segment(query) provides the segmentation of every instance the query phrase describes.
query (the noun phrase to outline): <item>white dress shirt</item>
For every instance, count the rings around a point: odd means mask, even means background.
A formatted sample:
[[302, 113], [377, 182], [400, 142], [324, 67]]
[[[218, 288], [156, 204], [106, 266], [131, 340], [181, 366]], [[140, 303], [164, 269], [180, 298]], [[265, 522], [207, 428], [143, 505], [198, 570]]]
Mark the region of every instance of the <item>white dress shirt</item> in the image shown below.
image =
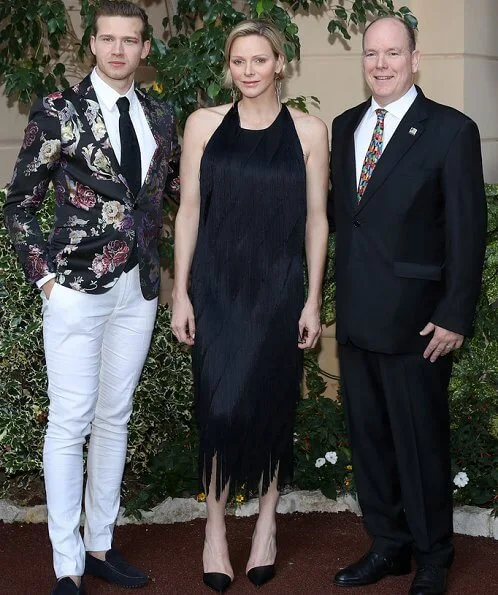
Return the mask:
[[112, 147], [119, 163], [121, 162], [121, 144], [119, 132], [119, 111], [116, 103], [119, 98], [123, 96], [127, 97], [130, 103], [129, 114], [135, 130], [140, 148], [141, 158], [141, 167], [142, 185], [144, 181], [157, 145], [150, 129], [142, 107], [135, 92], [133, 83], [125, 95], [121, 95], [111, 87], [100, 77], [95, 68], [91, 74], [91, 81], [97, 97]]
[[[356, 186], [358, 186], [365, 157], [372, 138], [373, 132], [376, 125], [377, 119], [376, 109], [382, 108], [372, 97], [371, 104], [355, 131], [354, 135], [355, 151], [356, 175]], [[387, 112], [385, 116], [382, 150], [384, 150], [395, 132], [398, 125], [413, 103], [417, 96], [416, 88], [413, 84], [408, 91], [399, 99], [383, 107]]]
[[[141, 180], [143, 184], [157, 145], [151, 131], [142, 107], [137, 97], [133, 83], [125, 95], [121, 95], [105, 82], [94, 69], [90, 76], [100, 107], [108, 135], [117, 160], [121, 163], [121, 144], [119, 130], [119, 110], [116, 103], [120, 97], [126, 96], [130, 103], [129, 114], [135, 130], [140, 148], [141, 160]], [[37, 287], [41, 289], [44, 284], [55, 277], [55, 273], [50, 273], [36, 282]]]

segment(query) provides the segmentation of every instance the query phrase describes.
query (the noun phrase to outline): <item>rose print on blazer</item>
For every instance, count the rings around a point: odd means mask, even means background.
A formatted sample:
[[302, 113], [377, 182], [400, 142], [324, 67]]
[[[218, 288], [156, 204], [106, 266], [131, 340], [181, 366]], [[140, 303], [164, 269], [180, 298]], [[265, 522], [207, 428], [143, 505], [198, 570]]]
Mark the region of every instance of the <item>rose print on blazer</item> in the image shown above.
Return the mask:
[[99, 278], [108, 273], [114, 272], [117, 266], [122, 265], [125, 263], [128, 257], [129, 251], [128, 245], [124, 241], [118, 240], [114, 240], [104, 247], [103, 254], [96, 255], [92, 263], [91, 269], [95, 274], [97, 278]]
[[[83, 292], [103, 293], [115, 284], [127, 260], [136, 234], [142, 293], [147, 300], [157, 296], [159, 284], [159, 256], [155, 240], [159, 236], [162, 220], [162, 200], [165, 187], [167, 193], [177, 193], [176, 185], [169, 184], [178, 168], [179, 153], [171, 105], [155, 100], [137, 90], [137, 94], [157, 144], [144, 184], [136, 202], [130, 194], [109, 141], [95, 92], [88, 76], [81, 83], [60, 93], [55, 93], [36, 102], [32, 109], [23, 145], [8, 192], [5, 210], [6, 224], [26, 275], [34, 283], [50, 271], [55, 271], [58, 283]], [[54, 185], [56, 196], [56, 219], [52, 233], [45, 239], [33, 214], [41, 206], [49, 180]], [[26, 193], [26, 176], [30, 181], [31, 193]]]

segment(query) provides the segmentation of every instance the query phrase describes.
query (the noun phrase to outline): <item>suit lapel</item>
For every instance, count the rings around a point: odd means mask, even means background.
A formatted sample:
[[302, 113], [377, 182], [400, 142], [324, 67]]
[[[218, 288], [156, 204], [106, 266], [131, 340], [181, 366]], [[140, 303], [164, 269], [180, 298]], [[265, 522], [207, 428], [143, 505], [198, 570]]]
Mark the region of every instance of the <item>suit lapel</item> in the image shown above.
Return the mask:
[[420, 139], [424, 131], [424, 126], [423, 122], [427, 117], [427, 113], [425, 107], [425, 98], [421, 90], [417, 88], [418, 93], [417, 97], [401, 121], [386, 148], [383, 152], [374, 170], [361, 200], [357, 207], [357, 212], [361, 211], [371, 199], [384, 182], [396, 165], [410, 148]]
[[346, 191], [347, 205], [350, 210], [354, 211], [356, 204], [357, 185], [356, 180], [356, 164], [354, 134], [356, 129], [370, 105], [370, 101], [368, 100], [357, 107], [352, 114], [350, 121], [345, 130], [344, 162], [344, 182]]
[[157, 169], [159, 161], [164, 153], [167, 152], [167, 148], [166, 144], [167, 140], [165, 132], [161, 127], [161, 115], [151, 104], [147, 96], [141, 91], [137, 89], [136, 93], [144, 112], [148, 124], [156, 143], [156, 148], [152, 157], [142, 188], [147, 185], [150, 180], [152, 175]]
[[91, 163], [88, 164], [90, 168], [98, 178], [111, 181], [115, 183], [127, 185], [124, 177], [121, 172], [119, 163], [112, 147], [105, 124], [101, 109], [94, 89], [91, 83], [90, 76], [87, 76], [75, 89], [79, 96], [79, 102], [82, 115], [89, 127], [91, 134], [89, 139], [90, 145], [85, 142], [87, 149], [91, 145], [96, 148], [92, 153]]

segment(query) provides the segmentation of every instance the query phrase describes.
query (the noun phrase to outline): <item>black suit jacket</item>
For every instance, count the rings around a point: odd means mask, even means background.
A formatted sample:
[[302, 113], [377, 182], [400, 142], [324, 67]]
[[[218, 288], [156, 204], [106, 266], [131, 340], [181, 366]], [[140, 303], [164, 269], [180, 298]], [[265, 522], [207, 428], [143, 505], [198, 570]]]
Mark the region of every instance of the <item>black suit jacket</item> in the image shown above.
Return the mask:
[[[158, 246], [163, 223], [162, 200], [165, 191], [178, 192], [177, 165], [179, 154], [174, 116], [170, 104], [156, 100], [137, 90], [138, 97], [157, 145], [144, 184], [135, 197], [127, 185], [126, 171], [122, 171], [112, 148], [93, 86], [89, 76], [73, 87], [38, 100], [33, 107], [4, 207], [6, 225], [28, 280], [34, 283], [50, 272], [56, 273], [57, 282], [73, 289], [96, 294], [105, 292], [116, 283], [136, 243], [142, 293], [147, 300], [158, 296], [160, 273]], [[54, 225], [48, 240], [44, 238], [35, 216], [45, 196], [50, 181], [56, 192]]]
[[471, 334], [476, 303], [479, 294], [485, 247], [486, 207], [479, 134], [476, 123], [456, 110], [431, 101], [417, 88], [418, 96], [400, 123], [377, 164], [359, 205], [356, 200], [354, 132], [370, 104], [369, 100], [343, 113], [332, 124], [331, 185], [329, 216], [331, 228], [336, 230], [337, 338], [340, 343], [352, 342], [360, 348], [383, 353], [421, 352], [429, 341], [418, 333], [429, 322], [464, 335]]

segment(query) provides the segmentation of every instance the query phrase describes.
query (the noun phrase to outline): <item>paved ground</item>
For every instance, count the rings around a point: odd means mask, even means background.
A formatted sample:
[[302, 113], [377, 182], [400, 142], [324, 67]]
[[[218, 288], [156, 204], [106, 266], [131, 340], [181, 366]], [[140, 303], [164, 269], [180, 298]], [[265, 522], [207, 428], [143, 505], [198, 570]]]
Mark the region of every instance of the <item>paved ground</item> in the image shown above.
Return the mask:
[[[408, 593], [413, 575], [387, 578], [376, 586], [354, 589], [342, 589], [332, 585], [331, 579], [335, 571], [361, 556], [369, 545], [369, 540], [362, 527], [361, 519], [350, 513], [328, 514], [327, 513], [278, 515], [278, 542], [277, 575], [275, 579], [259, 590], [252, 586], [244, 575], [245, 564], [249, 551], [254, 518], [228, 518], [228, 536], [236, 578], [228, 594], [254, 594], [258, 591], [268, 595], [320, 595], [324, 594], [361, 595], [402, 595]], [[169, 525], [146, 525], [117, 527], [115, 534], [115, 545], [128, 559], [147, 571], [154, 578], [150, 585], [138, 591], [126, 591], [91, 578], [85, 580], [88, 595], [138, 593], [145, 595], [206, 595], [211, 592], [203, 586], [201, 560], [204, 521], [199, 519], [192, 522]], [[53, 582], [51, 554], [46, 525], [0, 524], [0, 595], [48, 595]], [[487, 538], [476, 538], [457, 535], [455, 539], [456, 557], [451, 573], [448, 594], [453, 595], [498, 595], [498, 542]]]

